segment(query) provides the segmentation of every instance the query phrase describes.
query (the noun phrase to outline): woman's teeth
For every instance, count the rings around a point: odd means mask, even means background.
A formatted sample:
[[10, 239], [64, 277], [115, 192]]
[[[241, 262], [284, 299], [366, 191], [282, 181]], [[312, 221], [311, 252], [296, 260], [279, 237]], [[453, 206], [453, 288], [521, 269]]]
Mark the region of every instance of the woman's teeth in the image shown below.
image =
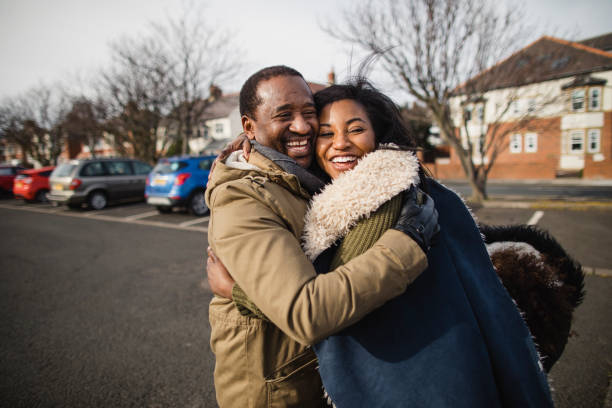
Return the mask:
[[343, 163], [350, 162], [356, 160], [356, 157], [354, 156], [338, 156], [340, 157], [335, 157], [331, 159], [332, 162], [337, 163]]
[[309, 140], [305, 139], [304, 140], [292, 141], [286, 143], [287, 146], [290, 147], [297, 147], [306, 146]]

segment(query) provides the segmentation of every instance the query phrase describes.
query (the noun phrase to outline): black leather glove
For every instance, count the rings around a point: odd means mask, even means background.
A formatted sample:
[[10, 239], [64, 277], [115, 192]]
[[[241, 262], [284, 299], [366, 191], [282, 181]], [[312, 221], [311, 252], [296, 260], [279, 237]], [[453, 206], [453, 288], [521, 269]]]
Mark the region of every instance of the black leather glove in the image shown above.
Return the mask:
[[412, 238], [422, 249], [426, 253], [432, 244], [434, 239], [439, 232], [440, 228], [438, 222], [438, 213], [434, 206], [433, 199], [417, 187], [412, 186], [411, 188], [403, 193], [403, 205], [396, 223], [392, 228], [403, 232]]

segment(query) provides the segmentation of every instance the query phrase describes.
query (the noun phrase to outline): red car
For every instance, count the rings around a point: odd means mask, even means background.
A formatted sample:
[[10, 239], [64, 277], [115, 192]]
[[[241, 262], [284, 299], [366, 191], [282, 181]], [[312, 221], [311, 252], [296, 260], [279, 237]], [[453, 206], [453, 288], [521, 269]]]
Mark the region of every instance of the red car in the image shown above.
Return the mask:
[[14, 183], [13, 192], [15, 198], [22, 198], [29, 201], [47, 202], [46, 194], [49, 192], [49, 177], [55, 166], [49, 166], [36, 169], [25, 170], [19, 173], [15, 179]]
[[0, 165], [0, 193], [9, 194], [13, 191], [13, 183], [16, 175], [26, 168], [25, 167], [6, 165]]

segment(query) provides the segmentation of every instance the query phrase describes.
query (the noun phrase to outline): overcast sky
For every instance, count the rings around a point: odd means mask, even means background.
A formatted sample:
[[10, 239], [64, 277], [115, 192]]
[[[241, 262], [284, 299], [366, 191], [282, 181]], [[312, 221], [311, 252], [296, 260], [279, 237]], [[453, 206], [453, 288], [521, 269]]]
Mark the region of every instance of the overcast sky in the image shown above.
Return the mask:
[[[42, 82], [69, 81], [78, 75], [84, 76], [108, 62], [108, 43], [124, 35], [136, 35], [144, 30], [148, 22], [161, 20], [180, 6], [180, 0], [0, 0], [0, 98], [17, 94]], [[324, 83], [331, 68], [335, 68], [339, 80], [344, 77], [349, 59], [345, 47], [331, 39], [320, 30], [318, 22], [324, 19], [334, 21], [343, 6], [351, 4], [351, 0], [208, 0], [206, 4], [210, 20], [234, 32], [236, 39], [245, 51], [244, 59], [246, 63], [245, 76], [226, 86], [228, 91], [237, 91], [248, 75], [262, 67], [275, 64], [285, 64], [300, 70], [308, 80]], [[580, 39], [599, 35], [612, 31], [612, 0], [532, 0], [526, 2], [528, 17], [538, 22], [538, 31], [548, 34]]]

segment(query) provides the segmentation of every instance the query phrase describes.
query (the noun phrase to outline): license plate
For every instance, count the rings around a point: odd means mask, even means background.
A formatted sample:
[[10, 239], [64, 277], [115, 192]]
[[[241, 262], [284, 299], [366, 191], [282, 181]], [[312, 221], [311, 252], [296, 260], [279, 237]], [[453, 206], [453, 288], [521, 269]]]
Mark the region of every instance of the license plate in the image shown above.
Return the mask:
[[152, 184], [155, 186], [162, 186], [166, 185], [167, 180], [164, 178], [154, 178]]
[[54, 190], [61, 190], [59, 191], [63, 190], [63, 185], [61, 184], [54, 184], [53, 187]]
[[16, 182], [15, 185], [17, 188], [22, 188], [23, 185], [22, 182]]

